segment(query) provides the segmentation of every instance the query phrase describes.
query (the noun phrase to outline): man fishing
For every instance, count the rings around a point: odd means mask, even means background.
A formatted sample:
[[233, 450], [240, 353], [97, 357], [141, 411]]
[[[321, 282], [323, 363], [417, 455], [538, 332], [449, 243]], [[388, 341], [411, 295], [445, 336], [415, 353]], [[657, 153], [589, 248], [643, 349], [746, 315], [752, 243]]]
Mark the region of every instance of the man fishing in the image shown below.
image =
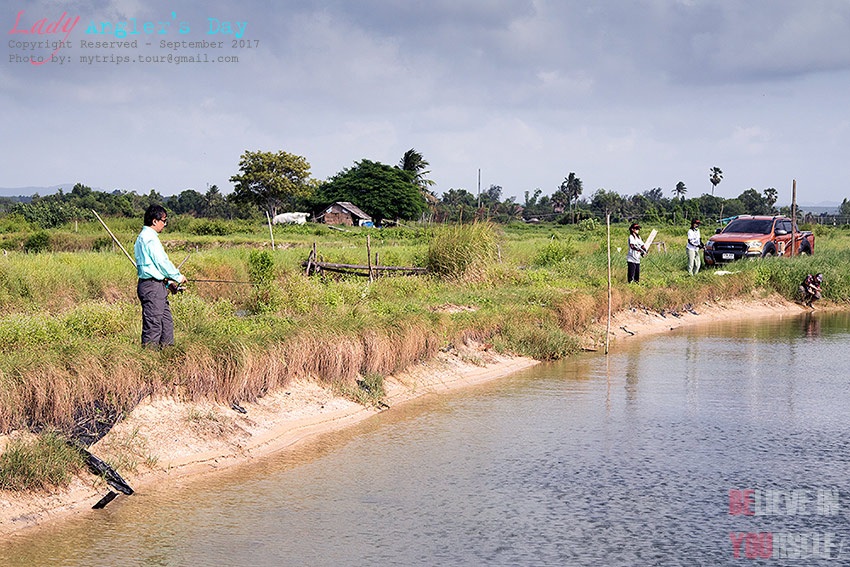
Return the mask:
[[803, 304], [808, 307], [813, 309], [813, 302], [821, 298], [822, 294], [823, 275], [819, 273], [816, 275], [808, 274], [799, 287]]
[[137, 292], [142, 308], [142, 330], [141, 341], [144, 348], [160, 348], [174, 344], [173, 320], [168, 300], [169, 282], [180, 284], [185, 283], [186, 279], [173, 264], [168, 257], [159, 239], [159, 235], [167, 224], [167, 212], [161, 205], [153, 204], [148, 207], [144, 215], [144, 225], [136, 240], [134, 248], [138, 277]]

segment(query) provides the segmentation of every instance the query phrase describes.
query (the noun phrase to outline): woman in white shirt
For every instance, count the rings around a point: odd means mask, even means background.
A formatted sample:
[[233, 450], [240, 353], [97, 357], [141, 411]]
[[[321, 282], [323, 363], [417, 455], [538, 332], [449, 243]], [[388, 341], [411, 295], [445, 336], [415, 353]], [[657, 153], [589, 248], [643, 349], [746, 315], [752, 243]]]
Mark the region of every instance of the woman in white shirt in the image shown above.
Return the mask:
[[628, 283], [639, 283], [640, 273], [640, 267], [641, 257], [648, 251], [639, 235], [641, 227], [637, 223], [633, 223], [630, 227], [629, 242], [629, 247], [627, 256], [628, 276]]
[[688, 259], [688, 271], [690, 275], [695, 275], [699, 272], [701, 265], [699, 251], [703, 246], [699, 229], [701, 222], [699, 219], [693, 219], [690, 230], [687, 233], [687, 245], [686, 247]]

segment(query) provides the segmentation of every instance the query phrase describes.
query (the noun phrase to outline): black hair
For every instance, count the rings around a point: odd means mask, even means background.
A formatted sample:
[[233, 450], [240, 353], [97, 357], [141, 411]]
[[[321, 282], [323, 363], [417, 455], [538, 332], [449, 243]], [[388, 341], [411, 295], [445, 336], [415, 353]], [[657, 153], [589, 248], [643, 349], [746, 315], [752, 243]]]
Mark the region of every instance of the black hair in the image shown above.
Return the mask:
[[165, 209], [162, 205], [156, 204], [151, 204], [146, 210], [144, 214], [144, 226], [152, 226], [154, 220], [160, 220], [164, 219], [168, 215]]

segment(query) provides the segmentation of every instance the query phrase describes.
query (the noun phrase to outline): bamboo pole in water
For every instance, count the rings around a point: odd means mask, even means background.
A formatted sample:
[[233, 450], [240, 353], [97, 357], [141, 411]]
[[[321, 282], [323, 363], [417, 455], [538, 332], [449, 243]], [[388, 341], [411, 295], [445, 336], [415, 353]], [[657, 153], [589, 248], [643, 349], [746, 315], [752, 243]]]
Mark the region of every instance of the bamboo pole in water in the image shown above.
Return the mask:
[[791, 213], [792, 219], [791, 252], [792, 258], [795, 254], [795, 245], [797, 220], [797, 208], [796, 195], [797, 191], [796, 184], [796, 178], [792, 182], [792, 200]]
[[606, 213], [607, 239], [607, 262], [608, 284], [607, 290], [608, 308], [606, 331], [605, 347], [604, 350], [606, 355], [609, 353], [609, 344], [610, 330], [612, 311], [612, 290], [611, 267], [611, 247], [610, 224], [610, 213]]

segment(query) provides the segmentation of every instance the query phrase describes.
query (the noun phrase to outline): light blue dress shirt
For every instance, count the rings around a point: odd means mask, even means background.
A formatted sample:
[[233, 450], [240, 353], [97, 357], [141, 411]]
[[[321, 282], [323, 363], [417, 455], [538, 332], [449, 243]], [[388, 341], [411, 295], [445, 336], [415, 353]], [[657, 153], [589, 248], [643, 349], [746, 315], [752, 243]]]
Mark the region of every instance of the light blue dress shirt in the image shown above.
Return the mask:
[[148, 226], [144, 226], [136, 240], [134, 247], [134, 253], [137, 266], [138, 279], [149, 279], [181, 281], [182, 275], [169, 259], [159, 239], [158, 234], [154, 229]]

